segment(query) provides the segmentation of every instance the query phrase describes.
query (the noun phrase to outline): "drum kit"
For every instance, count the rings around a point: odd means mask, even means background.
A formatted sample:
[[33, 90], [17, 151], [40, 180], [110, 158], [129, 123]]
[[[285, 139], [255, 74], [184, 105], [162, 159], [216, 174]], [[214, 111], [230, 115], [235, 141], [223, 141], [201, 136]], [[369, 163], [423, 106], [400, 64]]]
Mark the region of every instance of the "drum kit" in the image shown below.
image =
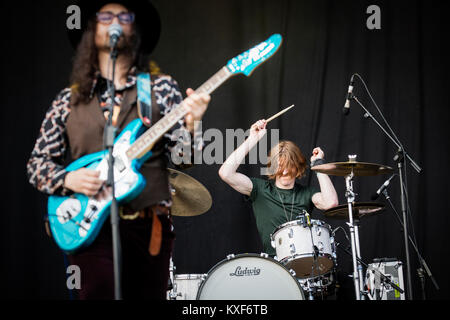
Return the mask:
[[[170, 275], [167, 299], [172, 300], [311, 300], [320, 297], [333, 295], [336, 283], [337, 257], [336, 251], [337, 245], [334, 240], [334, 232], [329, 225], [320, 220], [310, 219], [309, 213], [305, 211], [294, 219], [277, 227], [271, 235], [271, 243], [277, 253], [273, 259], [265, 253], [229, 255], [217, 264], [205, 274], [176, 274], [172, 259], [170, 263]], [[357, 176], [371, 176], [389, 174], [393, 172], [392, 168], [379, 164], [356, 162], [356, 156], [350, 155], [348, 161], [318, 165], [311, 168], [314, 172], [345, 177], [347, 203], [322, 212], [324, 216], [334, 219], [346, 219], [350, 231], [351, 253], [353, 265], [353, 280], [357, 300], [363, 300], [368, 295], [363, 276], [363, 266], [359, 238], [359, 223], [360, 219], [376, 215], [384, 211], [385, 205], [374, 202], [355, 202], [356, 194], [353, 188], [353, 179]], [[213, 203], [208, 190], [199, 182], [190, 176], [169, 168], [169, 182], [172, 187], [173, 203], [172, 216], [194, 216], [207, 212]]]

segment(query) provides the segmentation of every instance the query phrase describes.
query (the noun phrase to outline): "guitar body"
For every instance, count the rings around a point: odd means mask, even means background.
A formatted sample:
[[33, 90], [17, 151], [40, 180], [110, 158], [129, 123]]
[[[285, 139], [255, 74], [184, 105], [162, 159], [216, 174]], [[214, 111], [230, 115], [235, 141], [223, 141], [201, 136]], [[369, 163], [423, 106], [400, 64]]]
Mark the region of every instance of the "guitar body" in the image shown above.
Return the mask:
[[[67, 253], [72, 253], [91, 244], [98, 234], [104, 222], [109, 215], [112, 198], [111, 195], [101, 200], [81, 194], [77, 193], [70, 196], [50, 196], [48, 202], [49, 221], [53, 237], [60, 248]], [[142, 164], [152, 155], [150, 151], [142, 158], [130, 161], [126, 154], [127, 150], [144, 131], [145, 127], [139, 118], [127, 125], [115, 141], [113, 150], [114, 162], [115, 193], [118, 203], [126, 203], [137, 197], [144, 188], [146, 183], [144, 178], [138, 171]], [[84, 156], [69, 165], [66, 169], [68, 172], [84, 168], [100, 171], [100, 179], [107, 180], [108, 158], [107, 150]]]

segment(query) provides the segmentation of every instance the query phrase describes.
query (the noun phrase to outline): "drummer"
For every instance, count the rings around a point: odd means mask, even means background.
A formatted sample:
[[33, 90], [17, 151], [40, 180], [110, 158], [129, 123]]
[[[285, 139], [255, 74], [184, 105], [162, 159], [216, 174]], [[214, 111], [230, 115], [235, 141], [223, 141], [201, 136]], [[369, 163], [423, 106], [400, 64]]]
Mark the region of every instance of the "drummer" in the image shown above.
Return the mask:
[[[269, 154], [268, 168], [269, 172], [268, 179], [249, 177], [236, 171], [239, 166], [249, 152], [263, 137], [266, 133], [266, 120], [260, 120], [251, 126], [249, 137], [227, 159], [219, 170], [220, 177], [235, 190], [247, 196], [252, 204], [258, 230], [265, 252], [271, 256], [275, 256], [275, 250], [271, 245], [270, 236], [276, 228], [285, 223], [294, 220], [305, 211], [310, 213], [314, 206], [320, 210], [327, 210], [338, 205], [338, 196], [330, 179], [327, 174], [317, 173], [320, 191], [315, 188], [301, 185], [297, 180], [303, 177], [307, 168], [307, 161], [298, 147], [292, 141], [282, 141], [272, 148]], [[318, 147], [312, 151], [311, 166], [324, 164], [324, 152]]]

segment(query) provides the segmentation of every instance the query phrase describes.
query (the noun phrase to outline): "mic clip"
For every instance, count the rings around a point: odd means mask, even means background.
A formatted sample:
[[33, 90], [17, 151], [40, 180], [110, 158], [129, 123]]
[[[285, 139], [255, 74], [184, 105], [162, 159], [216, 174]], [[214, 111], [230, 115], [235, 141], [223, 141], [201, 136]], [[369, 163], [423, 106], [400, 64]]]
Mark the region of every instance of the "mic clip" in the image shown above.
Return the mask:
[[305, 213], [306, 223], [308, 227], [311, 227], [311, 222], [309, 213], [305, 211]]
[[354, 96], [353, 92], [349, 92], [351, 93], [348, 93], [348, 97], [346, 98], [350, 101], [353, 100], [355, 96]]

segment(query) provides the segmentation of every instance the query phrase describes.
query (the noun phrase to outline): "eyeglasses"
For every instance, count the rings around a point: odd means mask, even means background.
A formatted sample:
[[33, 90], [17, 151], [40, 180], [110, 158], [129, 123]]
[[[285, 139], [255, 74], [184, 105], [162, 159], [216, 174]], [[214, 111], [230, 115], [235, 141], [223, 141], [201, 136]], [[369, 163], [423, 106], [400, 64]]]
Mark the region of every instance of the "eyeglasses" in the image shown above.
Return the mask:
[[97, 21], [103, 24], [111, 24], [112, 20], [116, 17], [118, 17], [119, 23], [124, 25], [133, 23], [134, 22], [135, 14], [131, 12], [121, 12], [117, 14], [107, 11], [103, 12], [97, 12], [96, 17], [97, 17]]

